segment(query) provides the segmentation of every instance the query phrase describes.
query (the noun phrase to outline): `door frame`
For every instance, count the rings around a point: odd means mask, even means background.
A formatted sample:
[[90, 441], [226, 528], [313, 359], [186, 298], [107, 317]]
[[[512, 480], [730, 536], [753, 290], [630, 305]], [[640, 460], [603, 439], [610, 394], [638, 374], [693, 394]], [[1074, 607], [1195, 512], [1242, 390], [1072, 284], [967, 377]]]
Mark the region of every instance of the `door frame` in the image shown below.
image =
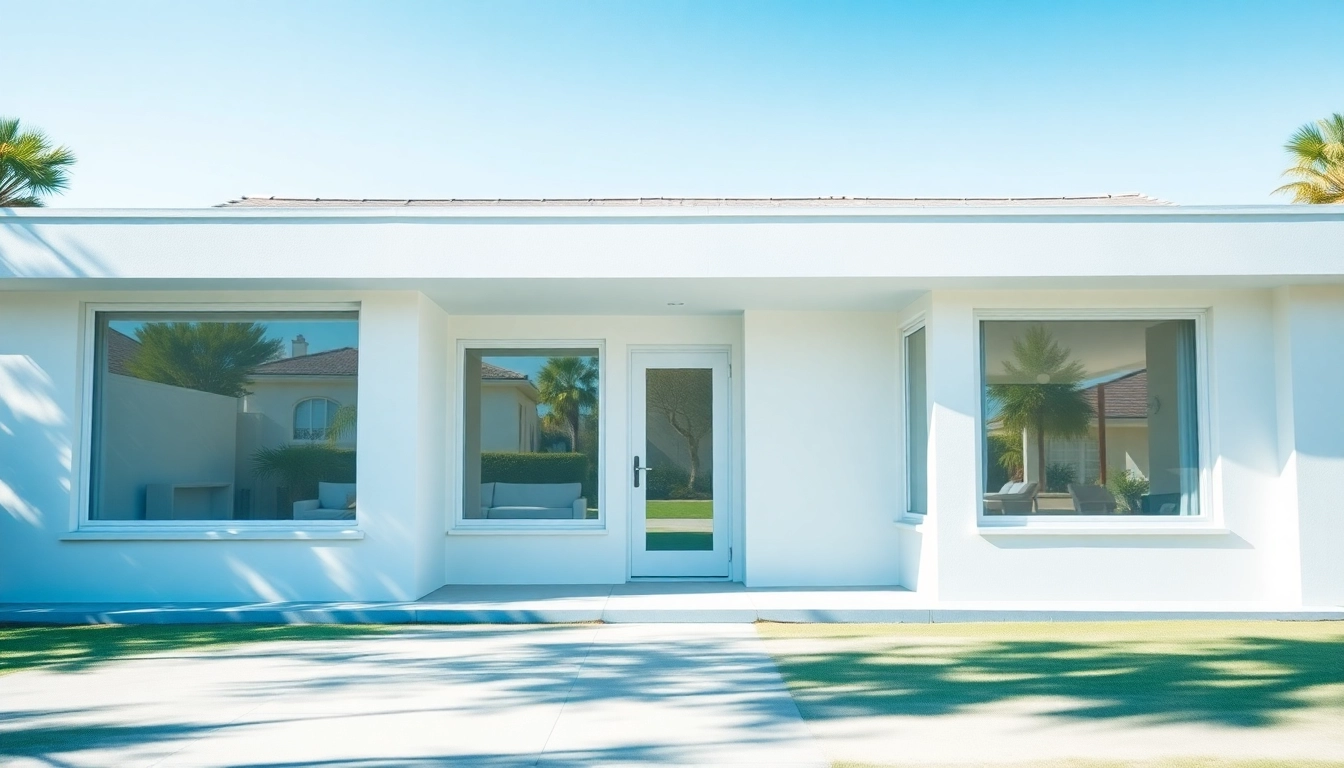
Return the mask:
[[[623, 460], [623, 468], [627, 474], [625, 484], [627, 515], [627, 564], [626, 573], [627, 581], [646, 582], [673, 581], [732, 582], [737, 568], [735, 519], [737, 515], [734, 465], [736, 461], [734, 433], [735, 429], [735, 407], [733, 367], [734, 359], [733, 346], [728, 344], [642, 344], [627, 346], [627, 416], [625, 440], [627, 447]], [[640, 354], [661, 353], [721, 354], [727, 366], [726, 396], [727, 404], [723, 419], [724, 425], [723, 436], [725, 456], [723, 486], [724, 539], [728, 547], [727, 575], [720, 577], [682, 576], [634, 576], [635, 552], [644, 545], [637, 541], [637, 532], [644, 529], [637, 524], [637, 515], [645, 514], [645, 510], [636, 503], [636, 495], [629, 474], [637, 448], [634, 444], [634, 423], [645, 416], [637, 411], [645, 407], [645, 402], [635, 402], [636, 359]], [[643, 455], [645, 446], [638, 446], [639, 455]]]

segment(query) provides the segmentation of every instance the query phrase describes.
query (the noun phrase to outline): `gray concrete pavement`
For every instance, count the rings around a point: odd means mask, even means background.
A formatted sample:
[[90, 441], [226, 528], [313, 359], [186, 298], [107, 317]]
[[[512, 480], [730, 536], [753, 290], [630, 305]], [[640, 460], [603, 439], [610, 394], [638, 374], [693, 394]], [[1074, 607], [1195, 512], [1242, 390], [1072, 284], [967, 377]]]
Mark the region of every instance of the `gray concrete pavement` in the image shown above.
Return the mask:
[[760, 639], [751, 625], [662, 624], [535, 627], [407, 627], [351, 639], [291, 640], [177, 651], [108, 661], [79, 671], [31, 670], [0, 677], [0, 763], [9, 766], [154, 766], [163, 768], [263, 766], [270, 768], [370, 768], [386, 766], [754, 765], [822, 767], [829, 764], [804, 725]]

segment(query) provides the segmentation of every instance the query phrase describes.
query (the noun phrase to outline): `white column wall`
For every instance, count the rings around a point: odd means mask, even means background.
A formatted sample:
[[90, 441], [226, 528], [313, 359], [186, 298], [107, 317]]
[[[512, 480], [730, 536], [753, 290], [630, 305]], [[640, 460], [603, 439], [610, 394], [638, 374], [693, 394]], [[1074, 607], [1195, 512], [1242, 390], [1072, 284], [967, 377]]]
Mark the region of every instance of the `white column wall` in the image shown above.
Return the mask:
[[418, 595], [427, 594], [445, 583], [446, 554], [441, 539], [448, 508], [447, 485], [444, 481], [448, 457], [448, 395], [452, 361], [448, 314], [436, 303], [421, 294], [417, 299], [419, 320], [418, 383], [416, 401], [418, 409], [416, 467], [417, 498], [414, 521], [415, 582]]
[[[233, 293], [7, 293], [0, 300], [0, 601], [208, 601], [382, 599], [413, 599], [442, 583], [438, 540], [441, 505], [429, 473], [437, 448], [433, 407], [424, 395], [436, 387], [444, 360], [433, 348], [444, 334], [443, 318], [417, 292], [321, 293], [265, 292]], [[84, 302], [217, 302], [276, 303], [292, 308], [308, 302], [361, 302], [359, 405], [359, 526], [366, 538], [347, 541], [268, 540], [264, 541], [62, 540], [77, 520], [81, 417], [88, 404], [82, 381]]]
[[1279, 289], [1274, 293], [1275, 329], [1278, 345], [1275, 369], [1278, 376], [1279, 456], [1282, 468], [1281, 503], [1274, 511], [1283, 528], [1283, 547], [1296, 558], [1280, 575], [1289, 591], [1307, 605], [1344, 605], [1344, 289], [1337, 287], [1296, 287]]
[[895, 585], [899, 580], [897, 519], [904, 505], [903, 439], [900, 433], [897, 404], [899, 329], [895, 313], [747, 311], [744, 318], [746, 429], [747, 585], [752, 586], [801, 585]]
[[[937, 576], [936, 515], [926, 515], [922, 522], [917, 516], [903, 521], [898, 528], [898, 585], [912, 591], [917, 591], [925, 598], [936, 599], [938, 593]], [[935, 445], [932, 400], [926, 396], [924, 412], [910, 412], [906, 411], [908, 366], [904, 353], [903, 337], [898, 375], [898, 408], [901, 470], [903, 478], [908, 468], [905, 442], [908, 438], [907, 420], [924, 419], [927, 439], [926, 452], [926, 511], [933, 508], [932, 503], [935, 491], [932, 486], [934, 461], [932, 451]], [[931, 352], [935, 331], [930, 324], [931, 304], [927, 293], [902, 311], [898, 319], [902, 335], [908, 330], [923, 325], [925, 337], [925, 380], [926, 393], [931, 375], [929, 366], [935, 362]], [[906, 511], [898, 506], [898, 512]]]
[[[1292, 602], [1278, 575], [1293, 558], [1279, 532], [1278, 460], [1276, 446], [1273, 315], [1269, 292], [1107, 291], [1035, 292], [933, 292], [929, 318], [930, 396], [933, 406], [933, 448], [931, 452], [931, 514], [936, 516], [939, 600], [1162, 601], [1207, 600]], [[979, 338], [976, 309], [1128, 309], [1153, 307], [1207, 308], [1209, 396], [1212, 495], [1203, 501], [1230, 532], [1222, 535], [989, 535], [977, 529], [980, 482], [980, 385], [978, 379]]]
[[[446, 582], [452, 584], [613, 584], [626, 582], [629, 575], [631, 463], [634, 452], [629, 442], [629, 369], [631, 348], [644, 345], [731, 346], [735, 376], [731, 382], [733, 403], [731, 500], [731, 532], [735, 553], [741, 551], [742, 512], [742, 376], [742, 318], [737, 315], [671, 317], [634, 316], [453, 316], [449, 320], [453, 372], [449, 383], [449, 459], [442, 469], [449, 493], [445, 523], [448, 528], [461, 503], [454, 476], [462, 473], [460, 438], [461, 405], [458, 348], [462, 342], [545, 341], [583, 340], [603, 342], [601, 390], [602, 434], [601, 512], [605, 525], [600, 529], [565, 531], [552, 528], [542, 531], [452, 529], [446, 537]], [[734, 580], [742, 580], [742, 558], [735, 555], [731, 570]]]

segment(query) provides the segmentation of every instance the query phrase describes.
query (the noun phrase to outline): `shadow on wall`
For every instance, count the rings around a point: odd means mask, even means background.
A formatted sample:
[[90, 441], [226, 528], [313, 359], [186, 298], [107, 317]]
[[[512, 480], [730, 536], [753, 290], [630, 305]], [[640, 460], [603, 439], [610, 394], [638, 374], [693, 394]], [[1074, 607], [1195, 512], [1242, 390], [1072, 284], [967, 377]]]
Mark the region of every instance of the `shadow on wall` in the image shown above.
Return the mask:
[[99, 277], [110, 276], [108, 270], [101, 260], [85, 247], [74, 243], [58, 245], [40, 234], [31, 220], [20, 219], [13, 209], [0, 208], [0, 219], [6, 232], [13, 233], [20, 240], [31, 244], [39, 254], [34, 258], [23, 259], [12, 251], [0, 247], [0, 278], [13, 277]]
[[[1103, 537], [1084, 535], [1002, 536], [990, 536], [985, 538], [994, 546], [1000, 549], [1066, 549], [1089, 548], [1104, 550], [1135, 549], [1140, 550], [1253, 549], [1254, 545], [1239, 535], [1232, 533], [1213, 536], [1186, 536], [1158, 537], [1143, 535], [1112, 534]], [[1131, 568], [1130, 563], [1116, 568]], [[1115, 515], [1111, 520], [1120, 518]]]
[[46, 517], [56, 521], [64, 516], [63, 503], [69, 500], [72, 448], [68, 434], [69, 418], [55, 400], [55, 386], [50, 376], [28, 355], [0, 355], [0, 509], [13, 519], [36, 528], [46, 528]]

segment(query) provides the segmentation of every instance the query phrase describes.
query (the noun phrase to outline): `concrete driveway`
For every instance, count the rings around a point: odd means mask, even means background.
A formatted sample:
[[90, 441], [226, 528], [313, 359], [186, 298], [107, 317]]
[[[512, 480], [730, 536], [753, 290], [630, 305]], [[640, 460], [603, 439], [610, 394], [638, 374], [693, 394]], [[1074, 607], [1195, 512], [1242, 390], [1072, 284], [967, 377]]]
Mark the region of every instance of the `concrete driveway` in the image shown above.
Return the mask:
[[539, 627], [414, 627], [349, 639], [291, 640], [177, 651], [108, 661], [79, 671], [30, 670], [0, 677], [0, 762], [7, 766], [241, 766], [355, 768], [382, 766], [556, 766], [606, 764], [824, 766], [830, 764], [810, 736], [752, 625], [684, 625], [660, 624]]

